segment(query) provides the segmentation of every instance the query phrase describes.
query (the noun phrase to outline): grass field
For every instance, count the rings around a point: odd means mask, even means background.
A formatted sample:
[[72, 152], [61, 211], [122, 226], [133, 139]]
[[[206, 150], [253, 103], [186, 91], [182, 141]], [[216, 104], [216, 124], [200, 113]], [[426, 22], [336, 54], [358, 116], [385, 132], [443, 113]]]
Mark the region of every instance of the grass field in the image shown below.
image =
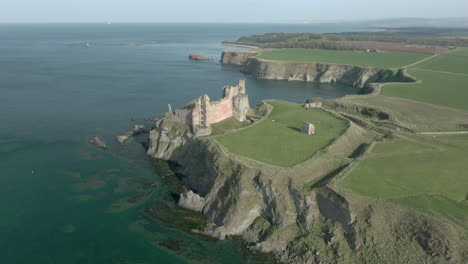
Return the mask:
[[392, 143], [381, 143], [377, 145], [370, 156], [359, 164], [348, 176], [341, 180], [339, 184], [365, 195], [385, 199], [443, 217], [455, 222], [468, 229], [468, 172], [466, 168], [466, 157], [468, 157], [468, 135], [451, 135], [449, 136], [421, 136], [415, 137], [410, 140], [403, 140]]
[[[437, 71], [457, 73], [466, 74], [468, 75], [468, 48], [460, 48], [449, 52], [445, 54], [440, 55], [434, 58], [424, 62], [416, 66], [416, 68]], [[468, 78], [468, 76], [465, 77]]]
[[280, 50], [267, 51], [258, 55], [259, 58], [273, 60], [293, 61], [304, 62], [316, 62], [340, 64], [345, 64], [381, 68], [400, 68], [431, 56], [432, 54], [387, 52], [363, 52], [341, 51], [328, 50], [310, 49], [282, 49]]
[[468, 98], [468, 76], [460, 75], [456, 74], [436, 72], [420, 70], [410, 70], [409, 73], [423, 83], [403, 84], [390, 84], [383, 86], [382, 95], [405, 98], [440, 105], [461, 109], [468, 110], [468, 101], [465, 99]]
[[[347, 126], [346, 122], [337, 118], [330, 114], [320, 109], [315, 109], [305, 110], [300, 104], [275, 101], [268, 101], [274, 108], [270, 115], [264, 121], [244, 130], [216, 137], [216, 140], [232, 152], [246, 157], [274, 165], [287, 167], [295, 165], [308, 159], [316, 152], [330, 143], [330, 141], [342, 134]], [[300, 129], [303, 121], [311, 122], [316, 125], [316, 135], [307, 135], [301, 132]]]
[[220, 135], [232, 130], [241, 128], [246, 126], [250, 124], [249, 122], [241, 122], [232, 117], [224, 120], [218, 123], [214, 124], [211, 125], [212, 129], [212, 135]]

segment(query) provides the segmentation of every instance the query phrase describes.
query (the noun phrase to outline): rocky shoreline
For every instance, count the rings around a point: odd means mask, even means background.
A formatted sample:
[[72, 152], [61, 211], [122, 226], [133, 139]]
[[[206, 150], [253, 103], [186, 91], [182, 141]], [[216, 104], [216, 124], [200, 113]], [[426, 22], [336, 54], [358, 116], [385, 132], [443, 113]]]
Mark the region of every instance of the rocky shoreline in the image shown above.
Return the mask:
[[[333, 100], [322, 100], [324, 108], [349, 122], [348, 130], [327, 147], [305, 162], [289, 168], [283, 168], [258, 162], [229, 153], [211, 137], [195, 137], [189, 126], [163, 119], [158, 121], [155, 129], [151, 130], [149, 148], [147, 154], [153, 158], [166, 160], [175, 165], [173, 169], [181, 178], [181, 182], [186, 191], [181, 192], [178, 202], [180, 206], [202, 214], [206, 219], [205, 225], [194, 231], [218, 239], [240, 237], [251, 250], [272, 254], [282, 263], [390, 263], [394, 261], [415, 263], [421, 261], [428, 263], [438, 263], [449, 258], [455, 263], [463, 258], [463, 250], [458, 247], [461, 239], [454, 228], [436, 219], [408, 208], [404, 208], [384, 201], [371, 199], [341, 190], [333, 184], [334, 180], [349, 172], [359, 160], [371, 150], [375, 140], [384, 140], [385, 134], [373, 129], [370, 115], [360, 122], [368, 122], [370, 130], [362, 128], [363, 124], [357, 125], [339, 112], [346, 107]], [[399, 254], [410, 249], [412, 254]], [[420, 236], [429, 230], [430, 236]], [[384, 120], [393, 120], [390, 115]], [[380, 118], [383, 114], [374, 117]]]
[[[370, 152], [377, 141], [392, 140], [392, 134], [403, 127], [396, 117], [381, 110], [348, 103], [341, 100], [310, 99], [306, 102], [319, 100], [323, 110], [348, 123], [347, 131], [306, 161], [291, 167], [280, 167], [252, 160], [229, 152], [211, 136], [197, 136], [189, 125], [166, 118], [159, 119], [150, 133], [147, 153], [151, 158], [169, 161], [174, 172], [179, 175], [182, 186], [177, 202], [180, 208], [185, 208], [203, 216], [205, 222], [190, 231], [217, 239], [240, 238], [250, 250], [274, 255], [277, 260], [283, 263], [460, 263], [468, 254], [464, 246], [463, 238], [453, 226], [427, 214], [382, 200], [378, 200], [356, 194], [335, 185], [335, 181], [345, 176]], [[402, 70], [384, 70], [345, 65], [265, 61], [253, 57], [256, 51], [236, 52], [228, 54], [223, 52], [222, 63], [242, 66], [242, 71], [257, 77], [278, 80], [332, 82], [338, 82], [359, 87], [365, 93], [375, 92], [380, 86], [375, 82], [416, 81]]]

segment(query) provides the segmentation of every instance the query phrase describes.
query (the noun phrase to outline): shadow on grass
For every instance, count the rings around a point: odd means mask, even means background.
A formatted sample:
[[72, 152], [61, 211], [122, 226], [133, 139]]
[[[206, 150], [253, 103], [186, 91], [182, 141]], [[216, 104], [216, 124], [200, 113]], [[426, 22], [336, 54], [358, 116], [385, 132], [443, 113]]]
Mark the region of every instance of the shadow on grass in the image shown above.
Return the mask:
[[310, 188], [311, 189], [322, 187], [329, 183], [329, 181], [344, 170], [350, 164], [346, 164], [341, 166], [329, 173], [312, 184]]
[[353, 159], [354, 159], [364, 154], [369, 146], [371, 144], [362, 143], [364, 144], [361, 144], [354, 150], [352, 154], [347, 157]]
[[288, 128], [298, 132], [302, 132], [300, 131], [302, 130], [296, 127], [291, 126], [287, 126]]

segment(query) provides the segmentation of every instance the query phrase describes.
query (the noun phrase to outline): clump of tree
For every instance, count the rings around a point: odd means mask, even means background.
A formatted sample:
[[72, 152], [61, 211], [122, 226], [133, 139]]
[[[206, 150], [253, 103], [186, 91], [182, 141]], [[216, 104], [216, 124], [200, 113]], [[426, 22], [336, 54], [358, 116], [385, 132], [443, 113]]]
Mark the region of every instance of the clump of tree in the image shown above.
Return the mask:
[[419, 45], [434, 46], [453, 47], [457, 46], [462, 47], [468, 47], [468, 38], [462, 36], [468, 36], [468, 29], [464, 29], [422, 28], [388, 28], [383, 31], [377, 32], [355, 32], [326, 34], [306, 33], [271, 33], [239, 38], [236, 43], [243, 44], [248, 44], [266, 48], [316, 48], [336, 50], [358, 50], [363, 49], [346, 42], [361, 41], [392, 42], [410, 45]]
[[291, 34], [285, 33], [267, 33], [269, 34], [250, 36], [252, 37], [242, 37], [235, 43], [244, 44], [249, 44], [258, 46], [264, 48], [302, 48], [319, 49], [342, 50], [360, 50], [360, 48], [354, 45], [347, 43], [342, 42], [342, 43], [333, 40], [329, 38], [322, 34], [306, 33], [295, 33]]

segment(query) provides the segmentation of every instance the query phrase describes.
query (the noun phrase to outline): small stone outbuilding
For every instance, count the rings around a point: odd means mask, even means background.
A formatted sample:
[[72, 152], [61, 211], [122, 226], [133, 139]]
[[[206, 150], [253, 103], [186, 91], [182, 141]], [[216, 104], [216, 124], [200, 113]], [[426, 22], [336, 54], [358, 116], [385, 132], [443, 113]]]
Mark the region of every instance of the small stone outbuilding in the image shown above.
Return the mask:
[[301, 131], [306, 134], [311, 135], [315, 134], [315, 126], [311, 123], [307, 122], [303, 122], [303, 124], [301, 128]]
[[304, 107], [305, 109], [314, 108], [321, 108], [322, 106], [322, 101], [320, 99], [316, 98], [311, 98], [309, 99], [305, 102]]

